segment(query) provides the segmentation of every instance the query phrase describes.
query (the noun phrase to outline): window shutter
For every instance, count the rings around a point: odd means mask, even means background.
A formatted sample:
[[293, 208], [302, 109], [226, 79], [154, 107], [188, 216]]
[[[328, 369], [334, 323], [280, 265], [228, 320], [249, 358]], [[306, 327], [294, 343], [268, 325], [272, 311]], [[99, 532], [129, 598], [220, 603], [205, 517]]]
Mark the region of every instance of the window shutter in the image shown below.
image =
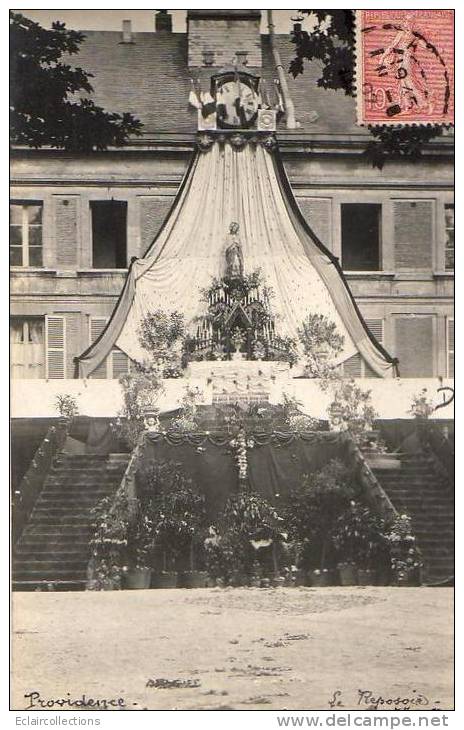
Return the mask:
[[310, 197], [301, 196], [297, 198], [298, 205], [306, 221], [319, 239], [327, 248], [331, 249], [332, 245], [331, 230], [332, 232], [331, 218], [332, 214], [331, 207], [331, 199]]
[[434, 366], [433, 317], [425, 315], [406, 315], [395, 318], [395, 354], [399, 360], [399, 369], [401, 377], [434, 377]]
[[380, 344], [384, 344], [384, 319], [367, 319], [366, 317], [365, 322], [368, 328], [371, 333], [377, 340]]
[[63, 316], [53, 315], [46, 315], [46, 377], [52, 379], [63, 379], [66, 377], [65, 368], [65, 361], [66, 355], [65, 351], [66, 331], [66, 321]]
[[343, 363], [343, 372], [345, 377], [359, 378], [362, 377], [362, 359], [359, 353], [358, 352]]
[[448, 378], [454, 378], [454, 359], [455, 355], [454, 332], [454, 319], [448, 317], [447, 324], [447, 347], [448, 369]]
[[433, 203], [428, 201], [395, 200], [393, 204], [394, 220], [394, 237], [395, 267], [396, 271], [407, 270], [429, 270], [433, 268], [433, 244], [434, 240]]
[[[89, 344], [93, 344], [100, 336], [106, 326], [108, 319], [104, 317], [90, 317], [89, 324]], [[90, 378], [103, 379], [107, 379], [107, 358], [105, 358], [96, 369], [94, 369], [90, 375]]]
[[156, 235], [160, 229], [171, 208], [173, 200], [173, 196], [141, 196], [140, 211], [141, 250], [140, 255], [143, 255], [152, 243]]
[[119, 349], [114, 349], [111, 354], [112, 358], [112, 377], [116, 379], [120, 377], [129, 373], [130, 365], [130, 361], [128, 357], [124, 352]]
[[78, 221], [79, 201], [78, 197], [67, 197], [55, 196], [55, 228], [56, 250], [56, 264], [59, 268], [66, 269], [75, 269], [78, 264], [78, 252], [79, 248], [78, 233]]

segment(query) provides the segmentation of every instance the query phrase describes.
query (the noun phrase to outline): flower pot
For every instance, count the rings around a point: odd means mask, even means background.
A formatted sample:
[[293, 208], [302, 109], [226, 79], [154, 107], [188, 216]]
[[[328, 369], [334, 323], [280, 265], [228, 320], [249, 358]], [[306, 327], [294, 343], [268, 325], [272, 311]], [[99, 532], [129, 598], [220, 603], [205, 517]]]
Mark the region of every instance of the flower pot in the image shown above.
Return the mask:
[[303, 569], [297, 569], [297, 570], [294, 577], [294, 585], [298, 587], [303, 586], [309, 585], [309, 582], [307, 574]]
[[376, 575], [376, 571], [371, 569], [358, 569], [358, 585], [366, 586], [371, 585], [377, 585]]
[[176, 588], [177, 586], [178, 575], [177, 572], [170, 572], [165, 571], [161, 572], [152, 574], [151, 587], [154, 588], [166, 589], [171, 588]]
[[245, 574], [238, 572], [233, 572], [230, 578], [229, 584], [234, 587], [239, 587], [247, 585], [248, 582], [247, 577]]
[[337, 567], [340, 581], [340, 585], [345, 586], [352, 586], [358, 584], [358, 571], [356, 565], [348, 563], [344, 564], [339, 564]]
[[125, 575], [125, 584], [126, 588], [131, 589], [146, 589], [150, 588], [151, 576], [151, 568], [133, 568], [128, 571]]
[[271, 582], [269, 578], [262, 578], [260, 581], [260, 587], [263, 588], [269, 588], [271, 584]]
[[274, 587], [281, 587], [285, 586], [286, 580], [284, 576], [276, 576], [271, 579], [271, 585]]
[[178, 577], [178, 587], [187, 588], [191, 589], [194, 588], [205, 588], [207, 584], [208, 577], [206, 571], [192, 571], [188, 572], [180, 573]]
[[249, 586], [252, 587], [257, 587], [259, 588], [261, 584], [261, 580], [259, 576], [252, 576], [249, 581]]
[[329, 571], [319, 571], [313, 570], [308, 573], [309, 584], [313, 587], [327, 587], [331, 585], [333, 577]]

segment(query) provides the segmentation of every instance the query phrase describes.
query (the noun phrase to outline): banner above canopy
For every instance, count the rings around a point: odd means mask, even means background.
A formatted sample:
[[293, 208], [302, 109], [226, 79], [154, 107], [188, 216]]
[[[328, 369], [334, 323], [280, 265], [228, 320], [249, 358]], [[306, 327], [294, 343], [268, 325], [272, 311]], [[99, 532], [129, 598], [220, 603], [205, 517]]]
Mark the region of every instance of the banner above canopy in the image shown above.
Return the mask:
[[231, 245], [229, 228], [231, 221], [239, 224], [238, 237], [242, 253], [244, 274], [260, 269], [267, 286], [273, 289], [272, 309], [282, 336], [297, 337], [297, 329], [308, 314], [323, 314], [335, 323], [344, 340], [344, 349], [337, 362], [342, 362], [358, 352], [375, 373], [382, 377], [392, 375], [394, 361], [369, 332], [356, 305], [337, 261], [315, 236], [300, 213], [272, 136], [248, 139], [235, 133], [217, 140], [203, 134], [200, 149], [194, 156], [165, 223], [143, 258], [133, 261], [123, 290], [109, 323], [98, 340], [78, 358], [80, 377], [88, 377], [116, 345], [132, 359], [140, 362], [148, 357], [137, 339], [140, 323], [148, 313], [156, 310], [181, 311], [192, 328], [195, 318], [203, 314], [204, 306], [200, 291], [209, 287], [213, 279], [224, 275], [225, 250]]

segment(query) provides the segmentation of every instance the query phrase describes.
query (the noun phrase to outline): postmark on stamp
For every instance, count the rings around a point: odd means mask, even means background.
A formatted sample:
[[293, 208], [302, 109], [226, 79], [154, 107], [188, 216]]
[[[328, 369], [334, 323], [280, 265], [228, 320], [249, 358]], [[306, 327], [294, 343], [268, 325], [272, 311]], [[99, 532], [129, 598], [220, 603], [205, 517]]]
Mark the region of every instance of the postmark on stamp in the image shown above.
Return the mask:
[[454, 10], [356, 10], [356, 67], [357, 123], [363, 125], [454, 124]]

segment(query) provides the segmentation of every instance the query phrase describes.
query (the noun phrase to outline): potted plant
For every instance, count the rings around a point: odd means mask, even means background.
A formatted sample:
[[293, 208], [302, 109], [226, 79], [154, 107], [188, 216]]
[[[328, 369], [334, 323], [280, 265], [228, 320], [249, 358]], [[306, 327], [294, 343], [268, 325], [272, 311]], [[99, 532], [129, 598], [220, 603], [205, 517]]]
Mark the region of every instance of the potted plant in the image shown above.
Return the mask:
[[127, 553], [129, 522], [129, 513], [127, 496], [124, 491], [119, 491], [112, 497], [105, 497], [91, 510], [92, 524], [92, 533], [90, 541], [91, 557], [88, 568], [87, 590], [113, 590], [122, 588], [122, 579], [127, 567]]
[[132, 589], [146, 589], [150, 588], [152, 571], [150, 563], [154, 537], [153, 532], [153, 524], [148, 515], [144, 513], [139, 503], [135, 517], [129, 525], [127, 542], [128, 566], [125, 576], [125, 583], [127, 588]]
[[192, 480], [188, 479], [179, 464], [171, 461], [147, 461], [136, 477], [143, 511], [152, 527], [153, 533], [153, 557], [152, 587], [177, 587], [178, 579], [177, 563], [182, 556], [189, 554], [189, 570], [183, 573], [185, 583], [189, 586], [204, 586], [206, 581], [206, 573], [196, 570], [195, 558], [201, 544], [205, 523], [205, 508], [204, 499], [194, 487]]
[[59, 414], [60, 419], [67, 422], [72, 420], [79, 415], [79, 411], [76, 397], [69, 394], [57, 394], [55, 398], [55, 407]]
[[334, 580], [333, 570], [336, 556], [333, 540], [334, 533], [337, 529], [337, 521], [340, 515], [347, 507], [355, 493], [347, 469], [339, 460], [333, 459], [318, 471], [304, 477], [300, 485], [292, 492], [285, 512], [286, 522], [291, 540], [301, 545], [297, 566], [307, 571], [307, 580], [312, 585], [331, 585]]
[[416, 545], [416, 540], [412, 530], [411, 520], [408, 514], [403, 513], [394, 517], [389, 524], [386, 536], [390, 546], [391, 568], [393, 584], [399, 586], [413, 586], [421, 584], [421, 575], [422, 563], [421, 554]]
[[365, 585], [374, 583], [375, 577], [375, 569], [381, 565], [382, 551], [384, 555], [386, 542], [384, 521], [380, 516], [373, 513], [369, 507], [358, 501], [351, 500], [349, 506], [342, 513], [337, 520], [333, 537], [335, 547], [339, 557], [338, 568], [341, 585], [348, 586], [360, 583]]

